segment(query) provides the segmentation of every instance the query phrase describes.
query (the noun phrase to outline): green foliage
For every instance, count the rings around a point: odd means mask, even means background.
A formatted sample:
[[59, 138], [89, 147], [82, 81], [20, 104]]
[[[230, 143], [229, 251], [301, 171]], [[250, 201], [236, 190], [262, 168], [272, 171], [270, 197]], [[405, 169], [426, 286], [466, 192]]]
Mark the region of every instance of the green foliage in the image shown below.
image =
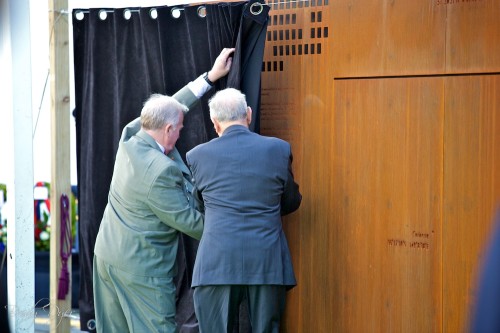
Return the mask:
[[4, 199], [6, 202], [7, 198], [7, 188], [6, 184], [0, 184], [0, 191], [2, 191], [4, 195]]

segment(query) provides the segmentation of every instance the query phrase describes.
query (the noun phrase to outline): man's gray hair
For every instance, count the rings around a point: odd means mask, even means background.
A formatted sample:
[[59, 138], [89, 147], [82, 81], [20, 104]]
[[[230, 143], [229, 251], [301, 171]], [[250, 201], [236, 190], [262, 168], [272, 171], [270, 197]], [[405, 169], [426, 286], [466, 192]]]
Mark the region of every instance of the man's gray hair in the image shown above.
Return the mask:
[[160, 94], [152, 94], [146, 101], [143, 106], [140, 117], [141, 127], [147, 130], [157, 130], [169, 124], [170, 124], [176, 129], [179, 122], [179, 116], [180, 112], [186, 113], [189, 109], [172, 97]]
[[247, 114], [247, 104], [245, 95], [238, 90], [233, 88], [227, 88], [218, 92], [210, 99], [209, 103], [210, 113], [210, 117], [220, 122], [234, 121], [239, 120], [246, 118]]

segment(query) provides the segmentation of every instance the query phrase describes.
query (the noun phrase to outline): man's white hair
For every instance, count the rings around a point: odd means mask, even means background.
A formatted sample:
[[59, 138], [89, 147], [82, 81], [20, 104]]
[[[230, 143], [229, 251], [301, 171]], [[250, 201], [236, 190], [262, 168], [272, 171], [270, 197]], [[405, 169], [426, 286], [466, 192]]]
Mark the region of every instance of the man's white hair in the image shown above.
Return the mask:
[[187, 112], [188, 108], [172, 97], [160, 94], [152, 94], [144, 104], [141, 113], [140, 120], [142, 128], [148, 130], [157, 130], [169, 124], [170, 124], [176, 129], [179, 122], [179, 117], [181, 112]]
[[210, 113], [210, 117], [220, 122], [223, 122], [239, 120], [246, 118], [247, 114], [247, 107], [246, 96], [238, 90], [233, 88], [227, 88], [218, 92], [210, 99], [209, 103]]

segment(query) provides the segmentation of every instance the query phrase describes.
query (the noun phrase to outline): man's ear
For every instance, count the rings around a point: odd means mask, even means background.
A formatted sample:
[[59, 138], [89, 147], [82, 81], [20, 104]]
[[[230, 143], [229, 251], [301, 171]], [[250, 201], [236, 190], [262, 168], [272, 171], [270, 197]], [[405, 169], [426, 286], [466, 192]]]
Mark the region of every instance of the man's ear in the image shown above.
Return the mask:
[[247, 116], [247, 124], [250, 125], [252, 120], [252, 110], [250, 106], [247, 106], [247, 112], [246, 110]]
[[168, 124], [164, 127], [164, 133], [165, 135], [169, 135], [169, 134], [173, 129], [172, 123], [171, 125], [170, 123]]

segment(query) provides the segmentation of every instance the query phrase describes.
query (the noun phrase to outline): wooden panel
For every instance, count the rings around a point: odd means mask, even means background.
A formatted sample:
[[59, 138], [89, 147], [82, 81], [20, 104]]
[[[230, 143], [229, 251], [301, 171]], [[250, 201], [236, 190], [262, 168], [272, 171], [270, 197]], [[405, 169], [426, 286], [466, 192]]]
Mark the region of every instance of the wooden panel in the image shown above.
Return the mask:
[[294, 155], [294, 172], [303, 195], [303, 201], [299, 211], [284, 219], [284, 225], [291, 250], [298, 282], [298, 286], [288, 293], [287, 306], [282, 332], [333, 332], [332, 307], [335, 303], [334, 294], [328, 291], [333, 289], [336, 282], [332, 265], [335, 261], [335, 254], [332, 250], [335, 235], [331, 208], [333, 188], [330, 163], [332, 146], [331, 124], [333, 115], [331, 111], [332, 91], [331, 56], [328, 44], [330, 28], [326, 19], [330, 16], [327, 3], [320, 0], [304, 2], [269, 2], [271, 9], [263, 66], [262, 79], [261, 134], [277, 136], [291, 142]]
[[499, 200], [499, 96], [500, 86], [498, 76], [445, 76], [449, 73], [494, 72], [498, 70], [498, 2], [487, 0], [468, 1], [352, 0], [291, 2], [269, 1], [271, 8], [262, 75], [262, 133], [291, 141], [294, 157], [294, 171], [304, 197], [301, 209], [284, 220], [299, 285], [289, 292], [282, 332], [465, 332], [475, 291], [475, 271], [490, 227], [492, 208]]
[[500, 208], [500, 75], [493, 76], [478, 76], [450, 77], [446, 79], [446, 98], [444, 168], [443, 256], [443, 302], [444, 332], [466, 332], [470, 318], [469, 312], [473, 304], [476, 290], [477, 268], [492, 224], [495, 205]]
[[423, 74], [470, 73], [500, 72], [500, 62], [500, 2], [495, 0], [456, 1], [444, 0], [412, 1], [376, 0], [368, 1], [336, 0], [333, 5], [332, 16], [333, 36], [335, 37], [333, 62], [335, 77], [397, 76]]
[[[297, 277], [302, 270], [300, 249], [301, 241], [302, 217], [309, 201], [301, 175], [303, 167], [302, 140], [302, 135], [300, 124], [301, 105], [300, 100], [300, 71], [290, 69], [286, 71], [267, 71], [262, 73], [261, 116], [261, 134], [278, 137], [287, 141], [291, 144], [293, 156], [293, 168], [294, 174], [304, 198], [299, 211], [282, 219], [292, 255], [294, 267]], [[302, 285], [299, 277], [299, 286], [288, 292], [285, 326], [290, 327], [298, 327], [300, 310], [299, 309], [300, 301], [299, 290]], [[286, 65], [292, 68], [299, 68], [299, 57], [286, 59]], [[266, 62], [270, 64], [277, 63], [283, 60]], [[294, 330], [284, 329], [285, 332]], [[270, 50], [266, 46], [266, 51]]]
[[332, 21], [334, 42], [333, 49], [333, 56], [334, 76], [339, 77], [355, 77], [401, 75], [428, 74], [442, 73], [445, 67], [446, 6], [438, 6], [435, 0], [418, 1], [410, 0], [399, 1], [389, 0], [367, 0], [363, 1], [345, 0], [337, 0], [332, 3]]
[[448, 20], [447, 32], [446, 73], [469, 73], [500, 72], [500, 1], [496, 0], [477, 0], [475, 1], [457, 1], [447, 4], [447, 22]]
[[334, 270], [337, 286], [333, 291], [336, 304], [333, 321], [337, 332], [435, 332], [441, 329], [441, 220], [443, 125], [443, 80], [439, 78], [416, 78], [412, 79], [344, 80], [335, 82], [334, 154], [332, 176], [335, 187], [333, 212], [336, 234]]

